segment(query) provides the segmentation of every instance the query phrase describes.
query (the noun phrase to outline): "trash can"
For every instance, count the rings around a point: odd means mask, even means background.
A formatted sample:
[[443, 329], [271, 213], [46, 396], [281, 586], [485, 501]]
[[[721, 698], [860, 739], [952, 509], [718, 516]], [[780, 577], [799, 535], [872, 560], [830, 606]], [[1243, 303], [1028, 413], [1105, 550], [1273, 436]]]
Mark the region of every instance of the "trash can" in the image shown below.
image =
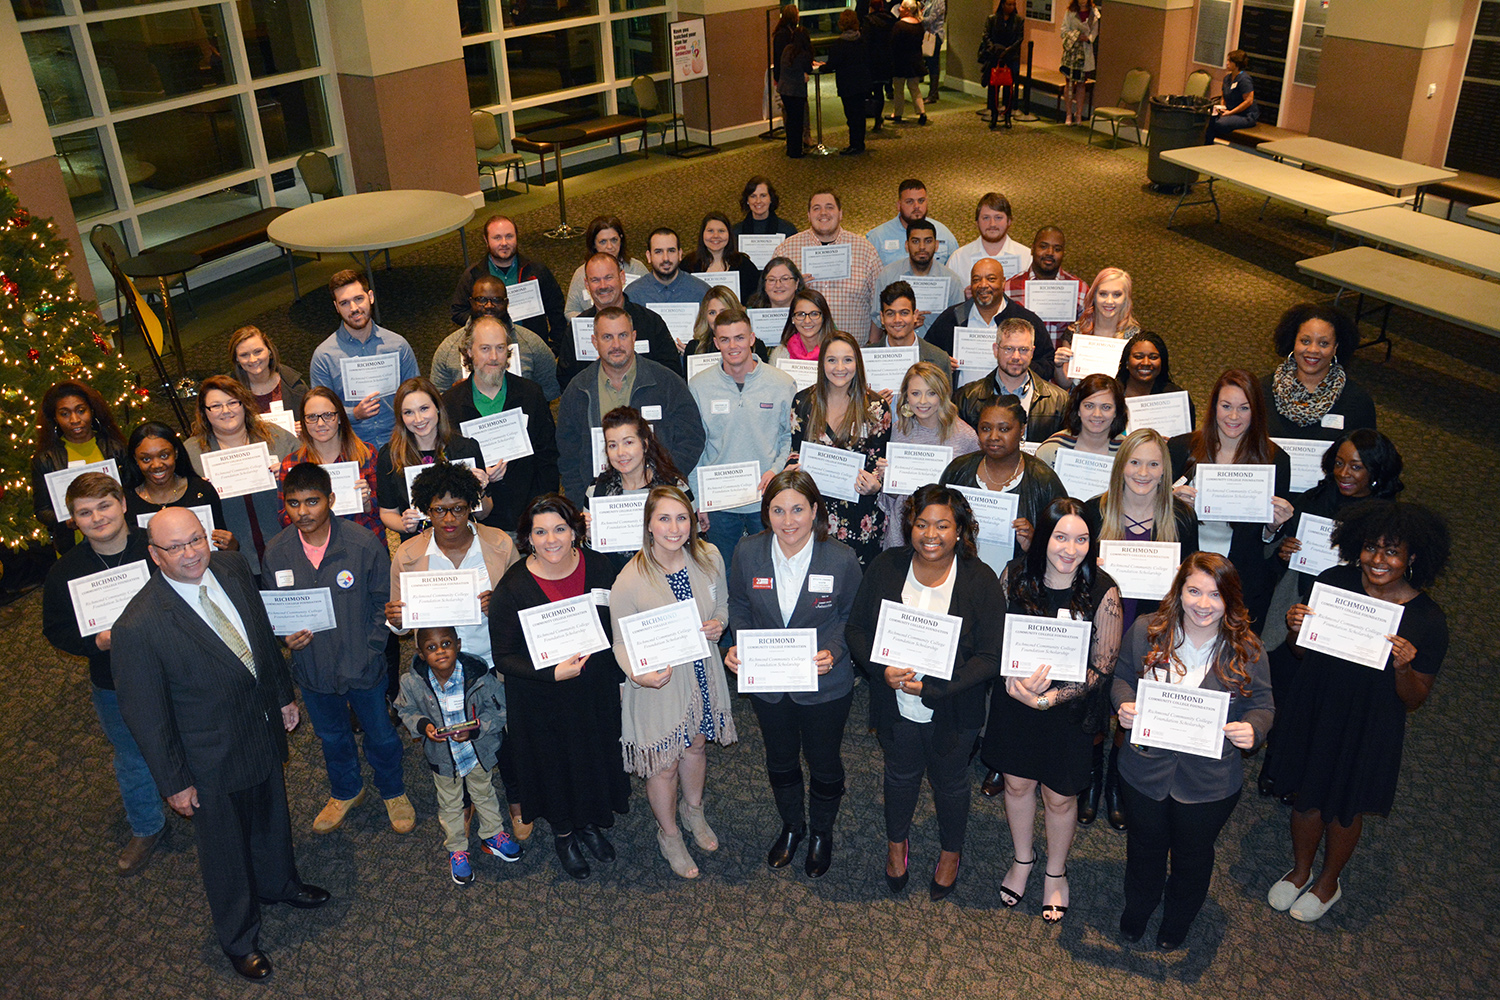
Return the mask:
[[1148, 135], [1148, 178], [1156, 187], [1177, 187], [1197, 181], [1199, 176], [1196, 172], [1161, 160], [1161, 152], [1202, 145], [1211, 105], [1207, 99], [1190, 96], [1171, 96], [1159, 95], [1151, 98], [1151, 125]]

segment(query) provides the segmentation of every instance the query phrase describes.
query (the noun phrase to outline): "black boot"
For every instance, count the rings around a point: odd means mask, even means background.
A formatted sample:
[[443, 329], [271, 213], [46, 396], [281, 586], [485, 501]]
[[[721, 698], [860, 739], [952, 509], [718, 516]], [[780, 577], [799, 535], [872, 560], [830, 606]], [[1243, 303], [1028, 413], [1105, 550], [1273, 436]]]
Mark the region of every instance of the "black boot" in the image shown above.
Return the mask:
[[1093, 745], [1091, 782], [1088, 789], [1078, 795], [1078, 811], [1077, 822], [1081, 825], [1091, 825], [1096, 819], [1099, 804], [1104, 791], [1105, 773], [1103, 741]]
[[1104, 786], [1104, 802], [1108, 820], [1112, 828], [1123, 831], [1127, 828], [1127, 819], [1120, 794], [1118, 764], [1120, 746], [1112, 746], [1108, 758], [1108, 771]]
[[767, 852], [767, 864], [773, 868], [782, 868], [790, 863], [806, 832], [806, 823], [804, 817], [804, 792], [803, 775], [800, 769], [768, 773], [777, 810], [782, 822], [782, 830]]
[[805, 871], [809, 877], [819, 878], [827, 872], [831, 862], [832, 832], [845, 790], [845, 779], [841, 774], [837, 781], [821, 780], [815, 776], [809, 782], [809, 823], [811, 831], [805, 865]]

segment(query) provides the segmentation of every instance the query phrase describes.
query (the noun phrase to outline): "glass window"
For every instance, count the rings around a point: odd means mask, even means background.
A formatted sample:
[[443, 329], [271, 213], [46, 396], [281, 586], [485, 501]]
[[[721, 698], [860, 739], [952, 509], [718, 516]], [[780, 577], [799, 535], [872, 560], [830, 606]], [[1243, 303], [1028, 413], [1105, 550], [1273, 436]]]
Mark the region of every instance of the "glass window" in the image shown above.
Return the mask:
[[665, 0], [610, 0], [610, 11], [618, 13], [623, 11], [665, 6]]
[[251, 77], [255, 79], [315, 67], [319, 63], [313, 25], [307, 0], [239, 0], [237, 5], [240, 24], [247, 55]]
[[71, 31], [65, 28], [26, 32], [22, 36], [48, 123], [54, 125], [89, 117], [93, 112], [80, 69]]
[[267, 159], [273, 161], [331, 144], [331, 135], [321, 77], [263, 88], [256, 92], [257, 111], [261, 126]]
[[518, 110], [513, 113], [516, 134], [523, 135], [530, 132], [599, 117], [605, 114], [606, 94], [599, 93], [586, 95], [552, 103]]
[[642, 107], [635, 92], [633, 84], [617, 89], [617, 106], [621, 114], [633, 114], [645, 117], [655, 114], [668, 113], [671, 109], [672, 96], [669, 92], [671, 84], [669, 79], [651, 81], [656, 97], [656, 105], [655, 109]]
[[64, 12], [61, 0], [10, 0], [16, 19], [20, 21], [46, 17], [61, 16]]
[[90, 35], [108, 102], [113, 109], [125, 108], [193, 93], [234, 82], [232, 71], [222, 54], [224, 33], [221, 9], [215, 5], [141, 16], [121, 18], [90, 24]]
[[470, 107], [480, 107], [499, 103], [501, 99], [494, 55], [494, 44], [484, 43], [465, 47], [463, 51], [468, 87]]
[[[55, 137], [54, 143], [65, 186], [71, 201], [75, 217], [82, 219], [114, 210], [117, 206], [117, 198], [104, 158], [100, 136], [97, 129]], [[127, 172], [140, 173], [140, 165], [127, 157]]]
[[489, 0], [458, 0], [458, 9], [461, 34], [465, 36], [483, 33], [491, 32], [490, 5]]
[[619, 80], [630, 80], [637, 76], [667, 71], [669, 67], [669, 52], [667, 20], [665, 15], [656, 17], [634, 17], [613, 22], [612, 27], [615, 74]]
[[501, 6], [503, 23], [506, 28], [593, 16], [598, 15], [598, 0], [544, 0], [538, 3], [531, 0], [505, 0]]
[[507, 66], [512, 100], [598, 83], [602, 77], [598, 25], [587, 25], [578, 27], [544, 32], [505, 42]]
[[248, 180], [236, 186], [140, 215], [138, 219], [142, 235], [142, 246], [149, 248], [221, 223], [232, 221], [259, 210], [261, 205], [256, 183]]
[[132, 195], [136, 201], [145, 201], [252, 165], [246, 141], [240, 100], [227, 98], [208, 101], [188, 107], [146, 116], [116, 124], [116, 133], [122, 152], [138, 161], [140, 177], [130, 181]]

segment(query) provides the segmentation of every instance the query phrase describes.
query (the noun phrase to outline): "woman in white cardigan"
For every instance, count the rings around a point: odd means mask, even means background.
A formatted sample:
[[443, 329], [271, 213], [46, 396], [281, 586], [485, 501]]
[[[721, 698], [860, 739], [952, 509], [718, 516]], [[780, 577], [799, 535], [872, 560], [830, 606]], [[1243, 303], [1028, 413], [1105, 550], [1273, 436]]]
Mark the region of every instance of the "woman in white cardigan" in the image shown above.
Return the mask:
[[[661, 852], [678, 876], [694, 879], [699, 873], [677, 825], [677, 798], [680, 784], [682, 818], [700, 850], [716, 851], [719, 841], [704, 817], [703, 797], [706, 780], [706, 745], [711, 740], [725, 745], [737, 741], [729, 692], [717, 643], [728, 624], [728, 590], [723, 560], [717, 548], [699, 539], [696, 517], [686, 496], [674, 486], [657, 486], [647, 495], [642, 549], [619, 574], [610, 594], [615, 656], [628, 678], [622, 697], [622, 746], [625, 769], [646, 779], [647, 796], [658, 825], [657, 837]], [[710, 654], [707, 658], [634, 675], [619, 621], [643, 611], [666, 607], [683, 600], [695, 601]]]

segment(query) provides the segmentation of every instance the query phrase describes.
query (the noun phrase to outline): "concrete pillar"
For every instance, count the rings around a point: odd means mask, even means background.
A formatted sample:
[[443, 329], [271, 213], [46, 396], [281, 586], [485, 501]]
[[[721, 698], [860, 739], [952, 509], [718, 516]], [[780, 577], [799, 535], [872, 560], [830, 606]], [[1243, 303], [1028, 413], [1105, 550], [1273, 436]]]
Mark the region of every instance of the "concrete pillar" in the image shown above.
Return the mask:
[[[713, 132], [722, 138], [730, 140], [756, 134], [766, 121], [768, 26], [774, 26], [779, 5], [757, 0], [678, 0], [678, 19], [703, 16], [708, 49], [709, 81]], [[704, 130], [710, 123], [705, 113], [704, 84], [695, 80], [682, 87], [681, 109], [689, 129]], [[831, 79], [824, 82], [824, 100], [834, 99]]]
[[[1152, 73], [1149, 95], [1182, 93], [1192, 57], [1193, 23], [1196, 5], [1194, 0], [1111, 0], [1102, 6], [1094, 98], [1094, 106], [1113, 106], [1117, 104], [1126, 73], [1139, 66]], [[1149, 119], [1143, 115], [1142, 120], [1149, 128]], [[1058, 0], [1060, 6], [1066, 7], [1065, 0]]]
[[469, 116], [468, 94], [457, 9], [453, 4], [419, 0], [363, 0], [357, 3], [333, 2], [327, 8], [356, 191], [424, 187], [478, 198], [479, 182]]

